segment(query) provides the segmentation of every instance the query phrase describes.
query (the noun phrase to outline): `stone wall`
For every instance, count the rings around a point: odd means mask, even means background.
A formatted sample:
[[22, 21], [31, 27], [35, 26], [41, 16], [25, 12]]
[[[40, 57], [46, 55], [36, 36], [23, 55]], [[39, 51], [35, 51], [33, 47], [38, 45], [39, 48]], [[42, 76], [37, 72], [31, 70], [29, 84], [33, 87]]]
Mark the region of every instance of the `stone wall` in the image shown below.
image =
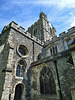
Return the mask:
[[[51, 100], [49, 99], [54, 100], [59, 100], [59, 88], [58, 83], [57, 76], [54, 63], [52, 61], [48, 63], [43, 63], [39, 65], [37, 65], [34, 63], [33, 62], [34, 66], [31, 67], [31, 100]], [[49, 67], [53, 74], [54, 79], [56, 87], [56, 93], [58, 94], [54, 95], [42, 95], [40, 92], [40, 79], [39, 81], [40, 77], [40, 73], [44, 66]]]
[[4, 85], [6, 73], [6, 67], [8, 62], [9, 48], [10, 48], [9, 45], [8, 41], [9, 31], [6, 32], [0, 35], [0, 99], [2, 97], [2, 93], [4, 90]]
[[71, 100], [72, 99], [71, 94], [71, 90], [70, 92], [71, 83], [72, 85], [74, 81], [75, 81], [73, 73], [75, 73], [75, 71], [73, 69], [74, 66], [71, 64], [67, 62], [67, 61], [69, 57], [64, 57], [62, 58], [57, 60], [57, 65], [59, 76], [60, 84], [62, 95], [62, 99], [65, 100], [63, 99], [67, 100]]
[[[22, 26], [18, 27], [18, 24], [12, 21], [9, 25], [5, 26], [4, 27], [0, 36], [0, 96], [1, 100], [9, 100], [9, 98], [12, 100], [14, 99], [15, 91], [16, 86], [18, 85], [22, 86], [23, 91], [22, 94], [22, 100], [64, 100], [68, 100], [75, 99], [75, 77], [75, 52], [74, 50], [75, 46], [68, 48], [67, 41], [71, 39], [72, 37], [72, 41], [75, 37], [75, 27], [72, 28], [68, 30], [68, 34], [64, 32], [59, 35], [59, 37], [56, 36], [56, 32], [55, 28], [51, 25], [48, 24], [50, 24], [47, 20], [47, 16], [43, 13], [41, 12], [40, 16], [38, 21], [33, 24], [30, 28], [29, 27], [26, 33], [25, 30]], [[42, 95], [40, 92], [40, 83], [39, 76], [40, 78], [40, 73], [44, 66], [45, 66], [51, 70], [54, 80], [56, 88], [56, 94], [54, 95]], [[25, 68], [24, 77], [17, 77], [16, 75], [16, 71], [17, 65], [20, 60], [23, 60], [25, 63]], [[21, 45], [25, 46], [27, 51], [26, 56], [20, 55], [19, 48]], [[51, 46], [53, 49], [53, 46], [57, 46], [58, 52], [55, 54], [51, 55], [50, 50]], [[41, 57], [40, 61], [39, 58], [37, 61], [37, 58], [40, 53], [42, 57]], [[43, 40], [47, 42], [45, 44], [41, 41]], [[70, 59], [71, 61], [71, 62], [69, 61]], [[51, 40], [49, 41], [46, 40]], [[1, 97], [2, 95], [2, 99]]]
[[[15, 30], [16, 26], [15, 27], [13, 26], [14, 29], [10, 28], [10, 32], [9, 30], [8, 32], [9, 28], [5, 29], [4, 29], [2, 34], [7, 34], [3, 36], [5, 37], [3, 37], [1, 35], [3, 46], [5, 42], [5, 45], [1, 53], [1, 55], [0, 59], [1, 63], [0, 63], [2, 68], [0, 76], [1, 78], [2, 80], [1, 83], [2, 86], [3, 84], [3, 89], [1, 85], [1, 89], [0, 88], [2, 95], [2, 100], [5, 100], [5, 96], [6, 98], [6, 100], [8, 100], [9, 99], [9, 95], [11, 95], [11, 100], [15, 99], [14, 98], [16, 85], [19, 84], [23, 84], [24, 88], [23, 97], [23, 99], [28, 98], [28, 94], [29, 95], [27, 92], [29, 88], [27, 82], [28, 84], [27, 73], [29, 68], [31, 63], [32, 63], [32, 62], [37, 60], [37, 56], [38, 56], [42, 49], [42, 47], [41, 42], [39, 45], [39, 39], [38, 41], [33, 39], [33, 38], [28, 37], [30, 36], [25, 36], [22, 32], [24, 31], [19, 31]], [[17, 77], [16, 76], [16, 70], [17, 64], [20, 59], [23, 59], [26, 63], [26, 67], [25, 72], [24, 79], [20, 77], [21, 78]], [[21, 57], [18, 52], [18, 48], [20, 45], [24, 45], [28, 50], [28, 52], [26, 56], [25, 57]], [[2, 73], [2, 69], [3, 70], [6, 69], [5, 72], [5, 77], [4, 74]], [[13, 23], [14, 24], [10, 23], [13, 25], [17, 25]], [[6, 37], [9, 34], [8, 38]], [[4, 32], [7, 31], [7, 33]], [[5, 41], [6, 38], [7, 41]], [[3, 77], [4, 77], [3, 80], [2, 77]], [[3, 94], [2, 92], [3, 90]], [[26, 98], [25, 96], [26, 94]], [[4, 42], [3, 40], [4, 39]]]
[[[37, 97], [41, 98], [36, 100], [42, 100], [42, 98], [45, 100], [47, 99], [45, 95], [43, 97], [40, 93], [40, 89], [39, 85], [40, 87], [39, 80], [40, 72], [42, 67], [45, 66], [49, 67], [53, 73], [54, 79], [55, 79], [56, 87], [57, 94], [59, 98], [59, 100], [72, 100], [72, 99], [74, 100], [75, 88], [75, 84], [74, 86], [75, 80], [75, 76], [74, 78], [75, 74], [75, 66], [73, 61], [73, 64], [69, 62], [71, 56], [73, 56], [72, 62], [73, 60], [74, 62], [74, 48], [72, 52], [66, 51], [56, 54], [58, 55], [49, 56], [40, 60], [41, 61], [37, 61], [33, 63], [32, 62], [31, 73], [31, 94], [32, 92], [31, 96], [32, 98], [36, 97], [39, 98]], [[52, 99], [50, 100], [54, 100], [56, 99]], [[49, 99], [51, 98], [49, 97], [48, 97]], [[54, 62], [56, 61], [57, 63]]]

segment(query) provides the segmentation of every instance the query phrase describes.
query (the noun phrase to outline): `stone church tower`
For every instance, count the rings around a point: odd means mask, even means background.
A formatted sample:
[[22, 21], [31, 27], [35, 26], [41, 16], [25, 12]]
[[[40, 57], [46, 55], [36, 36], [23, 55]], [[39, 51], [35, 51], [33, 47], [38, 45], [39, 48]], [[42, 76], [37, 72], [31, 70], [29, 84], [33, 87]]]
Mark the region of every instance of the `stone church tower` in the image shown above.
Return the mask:
[[56, 32], [55, 28], [51, 25], [47, 19], [47, 16], [42, 12], [41, 12], [38, 20], [34, 24], [30, 26], [26, 32], [25, 33], [25, 29], [22, 26], [18, 27], [18, 24], [13, 21], [8, 25], [4, 27], [1, 34], [0, 35], [0, 99], [3, 100], [75, 100], [75, 76], [74, 78], [75, 74], [75, 27], [69, 29], [67, 33], [64, 32], [59, 35], [59, 37], [56, 36]]
[[33, 24], [35, 25], [32, 25], [32, 26], [28, 28], [27, 32], [28, 32], [33, 36], [34, 36], [38, 39], [39, 39], [44, 42], [45, 41], [50, 40], [50, 42], [52, 38], [56, 36], [56, 29], [51, 25], [47, 19], [47, 16], [42, 12], [41, 11], [39, 18], [39, 20], [38, 21]]

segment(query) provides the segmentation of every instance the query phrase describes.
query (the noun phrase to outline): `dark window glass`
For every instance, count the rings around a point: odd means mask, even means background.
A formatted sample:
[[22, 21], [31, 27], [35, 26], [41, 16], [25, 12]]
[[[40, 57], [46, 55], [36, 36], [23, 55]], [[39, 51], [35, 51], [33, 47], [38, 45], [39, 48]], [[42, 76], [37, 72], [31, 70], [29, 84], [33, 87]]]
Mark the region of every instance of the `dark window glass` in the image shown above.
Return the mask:
[[71, 44], [73, 42], [71, 38], [70, 41]]
[[40, 77], [40, 88], [41, 94], [44, 94], [45, 90], [44, 92], [44, 82], [43, 77]]
[[53, 46], [53, 54], [55, 54], [55, 48]]
[[22, 89], [21, 85], [17, 85], [15, 91], [15, 93], [14, 100], [22, 100], [21, 95], [22, 97]]
[[52, 73], [49, 68], [45, 67], [44, 67], [40, 73], [40, 90], [41, 94], [45, 94], [43, 95], [47, 94], [52, 95], [52, 94], [56, 94], [56, 88], [53, 76], [52, 77]]
[[16, 76], [21, 77], [25, 76], [24, 75], [26, 65], [25, 64], [23, 60], [20, 60], [18, 63], [16, 70]]
[[16, 74], [16, 76], [20, 76], [20, 67], [21, 66], [17, 65]]
[[9, 94], [9, 100], [11, 100], [11, 94]]
[[20, 46], [18, 50], [19, 51], [21, 55], [25, 55], [25, 52], [24, 51]]
[[23, 77], [23, 67], [21, 67], [21, 77]]
[[57, 46], [55, 46], [55, 50], [57, 54]]
[[69, 41], [67, 41], [67, 45], [69, 49]]
[[25, 56], [28, 52], [28, 50], [24, 45], [20, 45], [18, 49], [18, 51], [21, 56]]
[[21, 60], [20, 59], [19, 64], [24, 66], [24, 62], [25, 61]]
[[51, 54], [52, 56], [52, 49], [50, 49]]
[[39, 54], [38, 56], [38, 60], [42, 59], [43, 58], [42, 54]]

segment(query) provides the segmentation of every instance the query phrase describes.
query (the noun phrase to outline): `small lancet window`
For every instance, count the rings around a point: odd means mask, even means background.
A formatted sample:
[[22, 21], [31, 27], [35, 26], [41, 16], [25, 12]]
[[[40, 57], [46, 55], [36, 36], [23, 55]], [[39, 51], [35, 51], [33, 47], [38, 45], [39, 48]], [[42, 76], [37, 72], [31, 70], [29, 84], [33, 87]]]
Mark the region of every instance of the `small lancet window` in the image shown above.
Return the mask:
[[55, 46], [55, 50], [57, 54], [57, 46]]
[[68, 49], [69, 47], [69, 45], [74, 41], [71, 39], [69, 39], [68, 38], [67, 43]]
[[51, 55], [57, 54], [58, 50], [57, 52], [57, 46], [53, 46], [55, 47], [50, 48], [50, 51]]

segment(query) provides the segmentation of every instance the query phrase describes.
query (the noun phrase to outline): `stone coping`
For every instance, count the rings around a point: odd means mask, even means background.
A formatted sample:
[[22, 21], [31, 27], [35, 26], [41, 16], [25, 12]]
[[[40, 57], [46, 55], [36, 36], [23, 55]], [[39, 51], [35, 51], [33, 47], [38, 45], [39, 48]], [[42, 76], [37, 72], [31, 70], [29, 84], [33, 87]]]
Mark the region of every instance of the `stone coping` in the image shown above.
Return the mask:
[[36, 62], [31, 63], [31, 67], [39, 65], [43, 63], [53, 61], [59, 59], [59, 58], [67, 56], [71, 54], [70, 52], [75, 50], [75, 47], [71, 48], [68, 48], [70, 49], [63, 51], [51, 56], [46, 57], [40, 60], [34, 61]]

